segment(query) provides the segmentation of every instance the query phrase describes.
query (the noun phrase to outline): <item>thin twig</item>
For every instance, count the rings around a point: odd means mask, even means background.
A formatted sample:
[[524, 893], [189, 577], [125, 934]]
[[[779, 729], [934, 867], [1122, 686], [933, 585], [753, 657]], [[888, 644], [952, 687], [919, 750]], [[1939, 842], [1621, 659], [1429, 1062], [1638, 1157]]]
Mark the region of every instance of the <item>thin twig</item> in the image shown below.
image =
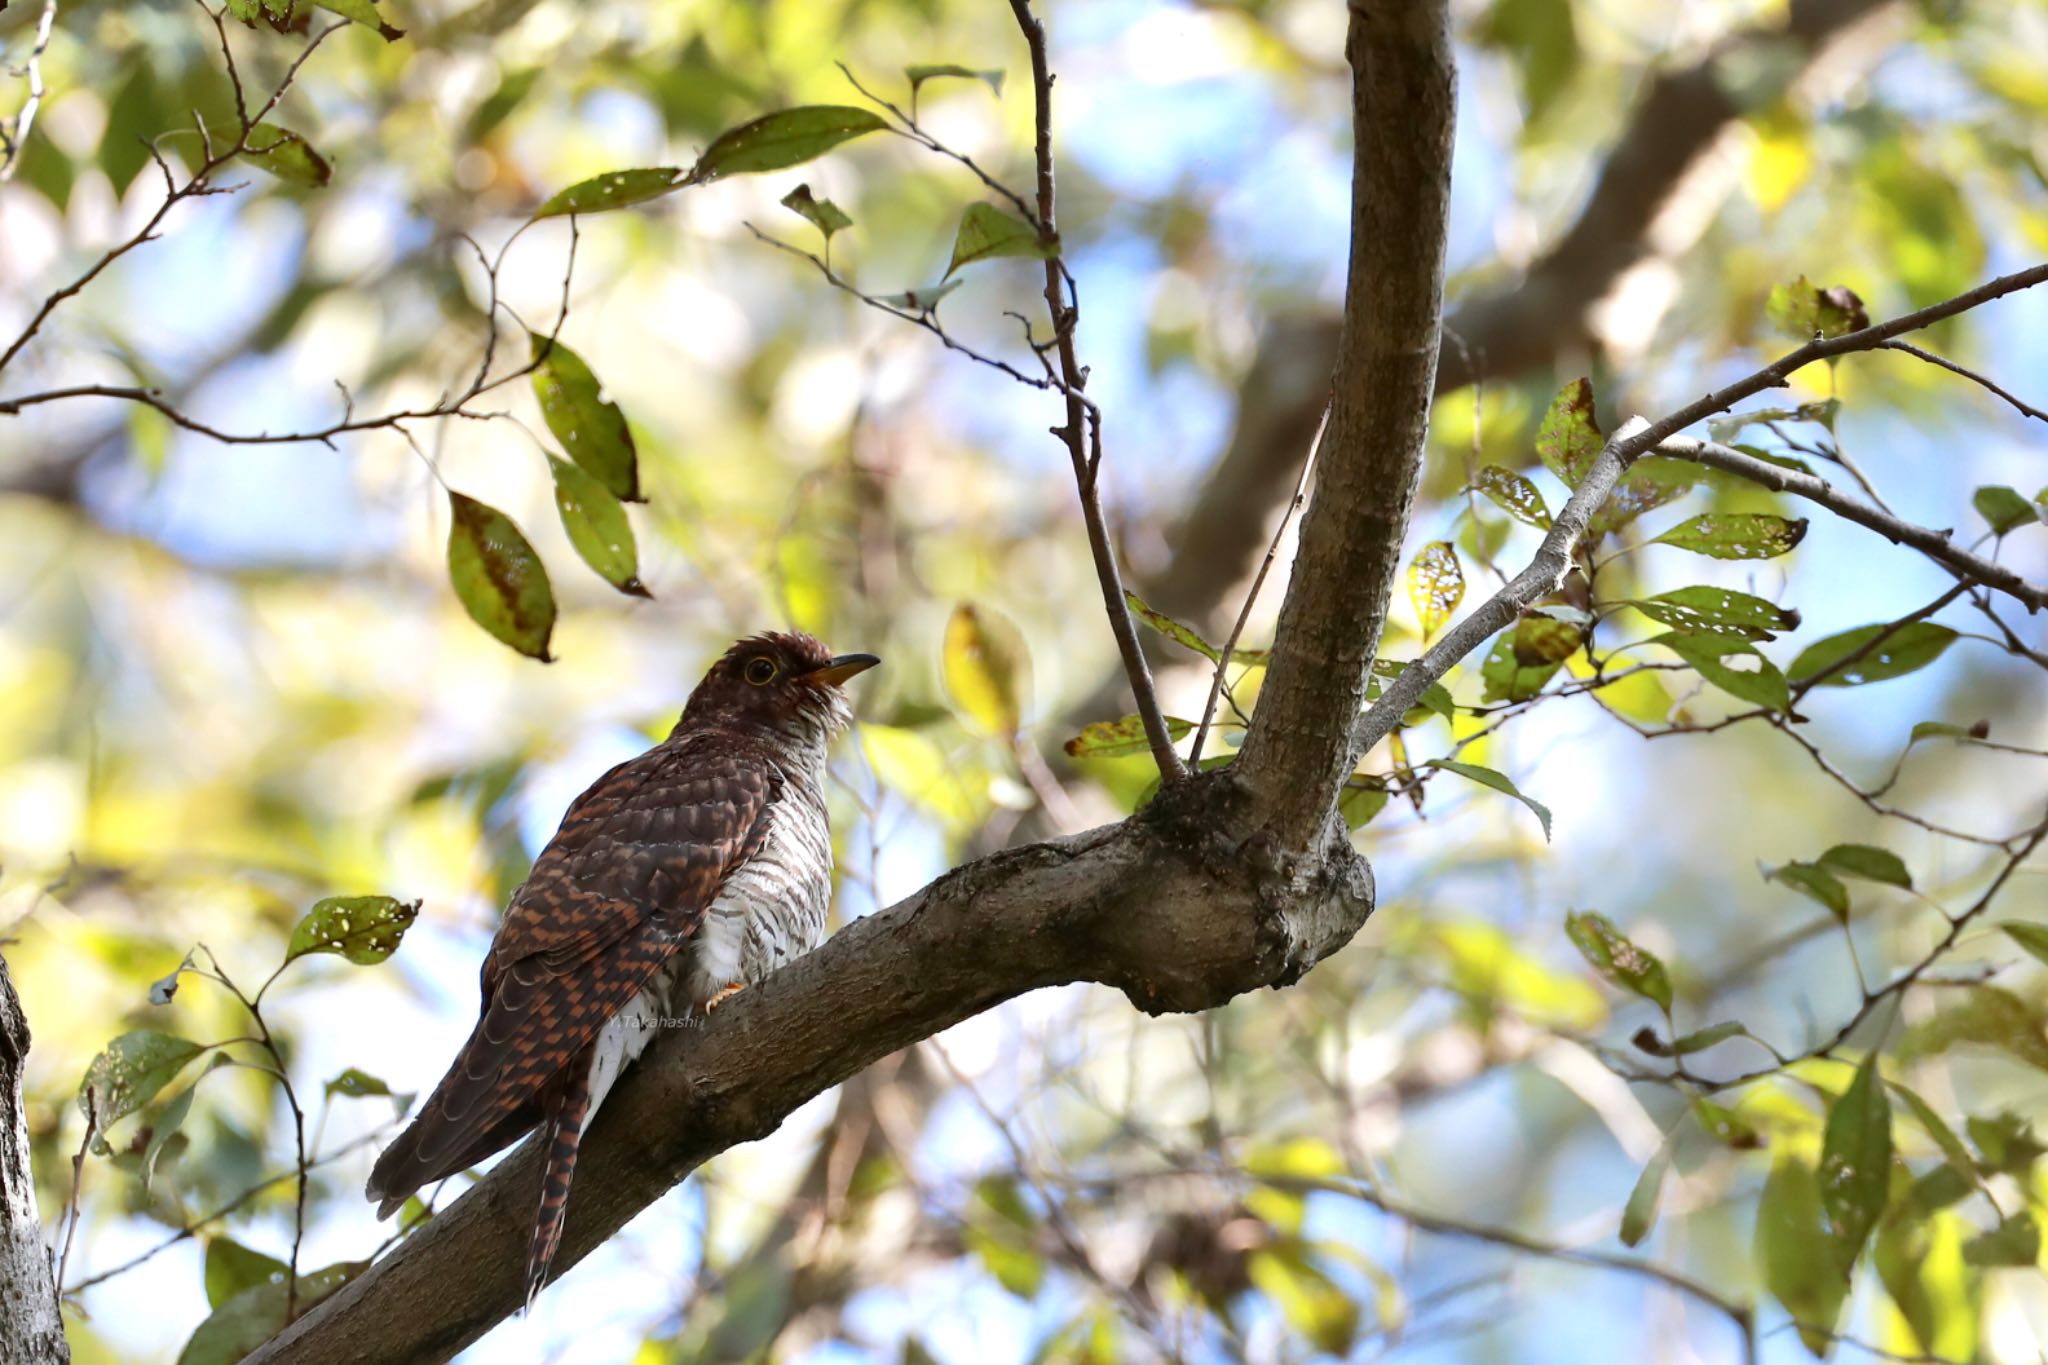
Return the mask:
[[57, 0], [45, 0], [28, 56], [19, 68], [8, 68], [8, 74], [24, 77], [28, 83], [28, 95], [20, 111], [11, 118], [0, 120], [0, 184], [9, 181], [16, 172], [45, 92], [41, 62], [50, 42], [57, 9]]
[[1883, 348], [1904, 353], [1968, 379], [2002, 399], [2025, 416], [2048, 423], [2048, 413], [2024, 401], [1984, 375], [1949, 359], [1906, 342], [1890, 341]]

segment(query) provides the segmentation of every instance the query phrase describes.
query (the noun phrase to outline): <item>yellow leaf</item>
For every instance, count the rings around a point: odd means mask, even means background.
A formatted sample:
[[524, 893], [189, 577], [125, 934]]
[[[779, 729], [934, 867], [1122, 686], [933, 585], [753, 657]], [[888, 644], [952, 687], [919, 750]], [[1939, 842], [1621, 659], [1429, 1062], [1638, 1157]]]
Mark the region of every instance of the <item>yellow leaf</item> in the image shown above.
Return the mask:
[[943, 648], [943, 677], [954, 706], [980, 731], [1002, 738], [1016, 734], [1029, 702], [1031, 668], [1028, 647], [1020, 630], [1005, 617], [987, 608], [964, 602], [955, 608], [946, 627]]
[[1462, 598], [1464, 587], [1461, 567], [1454, 547], [1446, 540], [1427, 544], [1411, 564], [1408, 575], [1408, 589], [1425, 639], [1433, 635], [1438, 628], [1448, 620]]

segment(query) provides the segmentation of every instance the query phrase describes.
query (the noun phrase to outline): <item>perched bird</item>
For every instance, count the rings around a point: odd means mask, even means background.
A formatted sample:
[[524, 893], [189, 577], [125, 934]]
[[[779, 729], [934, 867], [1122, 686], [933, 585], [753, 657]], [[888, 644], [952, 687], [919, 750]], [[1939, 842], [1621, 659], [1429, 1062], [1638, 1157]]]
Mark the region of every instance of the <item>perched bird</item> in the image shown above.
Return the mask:
[[833, 861], [824, 788], [827, 744], [852, 718], [842, 684], [880, 661], [870, 654], [836, 655], [803, 633], [767, 633], [738, 641], [706, 672], [667, 741], [607, 772], [575, 801], [511, 902], [482, 967], [480, 1020], [448, 1071], [412, 1121], [377, 1160], [365, 1191], [385, 1218], [423, 1185], [458, 1173], [540, 1125], [543, 1167], [538, 1216], [529, 1243], [526, 1304], [539, 1292], [559, 1243], [580, 1135], [624, 1066], [639, 1056], [663, 1019], [707, 1009], [822, 941]]

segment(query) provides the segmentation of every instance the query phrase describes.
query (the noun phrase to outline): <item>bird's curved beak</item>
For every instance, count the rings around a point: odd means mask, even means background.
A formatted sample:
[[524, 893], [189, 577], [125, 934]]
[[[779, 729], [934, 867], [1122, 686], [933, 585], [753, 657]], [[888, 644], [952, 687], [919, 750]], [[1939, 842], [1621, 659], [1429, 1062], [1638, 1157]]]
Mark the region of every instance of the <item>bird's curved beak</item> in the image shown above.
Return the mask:
[[838, 685], [881, 662], [878, 656], [866, 653], [850, 653], [834, 657], [829, 662], [805, 675], [808, 679], [827, 684]]

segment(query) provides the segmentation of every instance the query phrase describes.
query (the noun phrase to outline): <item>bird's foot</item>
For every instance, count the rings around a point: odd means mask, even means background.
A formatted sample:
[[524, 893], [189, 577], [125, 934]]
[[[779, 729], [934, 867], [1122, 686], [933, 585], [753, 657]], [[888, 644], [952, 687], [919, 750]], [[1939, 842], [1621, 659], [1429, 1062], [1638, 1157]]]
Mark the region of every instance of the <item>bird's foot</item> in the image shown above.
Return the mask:
[[706, 999], [703, 1008], [707, 1016], [713, 1010], [745, 989], [747, 984], [743, 981], [734, 981], [723, 986]]

